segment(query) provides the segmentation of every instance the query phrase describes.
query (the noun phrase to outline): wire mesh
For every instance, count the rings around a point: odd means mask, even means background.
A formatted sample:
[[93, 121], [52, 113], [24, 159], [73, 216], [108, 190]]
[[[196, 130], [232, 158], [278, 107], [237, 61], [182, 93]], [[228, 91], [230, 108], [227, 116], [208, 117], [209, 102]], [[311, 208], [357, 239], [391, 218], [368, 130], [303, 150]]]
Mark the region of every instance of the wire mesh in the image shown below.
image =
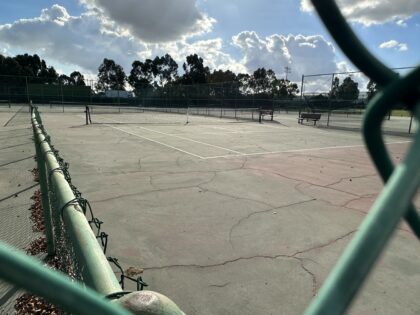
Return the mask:
[[376, 83], [383, 88], [382, 92], [374, 96], [368, 106], [363, 123], [363, 132], [368, 150], [381, 176], [386, 183], [385, 187], [357, 232], [323, 285], [318, 295], [312, 302], [305, 313], [309, 315], [322, 314], [343, 314], [352, 302], [375, 263], [395, 230], [400, 219], [404, 217], [415, 234], [420, 238], [420, 217], [417, 210], [411, 203], [418, 189], [420, 182], [420, 170], [418, 163], [420, 152], [420, 132], [416, 132], [414, 142], [401, 164], [394, 168], [384, 143], [381, 128], [384, 119], [389, 111], [396, 107], [399, 102], [404, 102], [418, 122], [420, 118], [420, 109], [418, 101], [420, 97], [418, 88], [420, 81], [420, 66], [402, 78], [384, 65], [369, 52], [352, 31], [333, 0], [311, 0], [327, 28], [340, 47], [351, 61]]

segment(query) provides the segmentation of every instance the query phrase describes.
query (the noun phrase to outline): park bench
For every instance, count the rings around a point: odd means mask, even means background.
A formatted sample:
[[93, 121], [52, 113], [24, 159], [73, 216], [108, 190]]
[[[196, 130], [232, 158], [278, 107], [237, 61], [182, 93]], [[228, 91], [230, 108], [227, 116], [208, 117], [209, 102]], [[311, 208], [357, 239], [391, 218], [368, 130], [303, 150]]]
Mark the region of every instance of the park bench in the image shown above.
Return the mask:
[[271, 109], [259, 109], [259, 123], [261, 123], [264, 116], [266, 115], [270, 115], [271, 117], [271, 121], [273, 121], [273, 117], [274, 111]]
[[317, 113], [301, 113], [298, 119], [298, 123], [302, 124], [304, 119], [307, 121], [311, 120], [314, 121], [314, 125], [316, 125], [316, 122], [321, 119], [321, 114]]

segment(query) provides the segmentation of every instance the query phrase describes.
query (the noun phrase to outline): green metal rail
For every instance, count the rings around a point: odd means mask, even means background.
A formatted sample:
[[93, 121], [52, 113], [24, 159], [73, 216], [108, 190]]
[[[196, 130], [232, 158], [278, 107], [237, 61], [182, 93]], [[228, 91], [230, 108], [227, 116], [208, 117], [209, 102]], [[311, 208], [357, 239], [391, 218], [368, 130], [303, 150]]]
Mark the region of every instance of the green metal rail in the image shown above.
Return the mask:
[[128, 314], [132, 313], [137, 314], [164, 315], [180, 315], [184, 314], [175, 303], [163, 295], [152, 291], [139, 291], [131, 292], [123, 291], [99, 243], [88, 222], [76, 196], [66, 178], [62, 167], [58, 161], [54, 150], [49, 143], [49, 138], [45, 133], [40, 115], [36, 107], [31, 107], [32, 123], [34, 134], [45, 223], [48, 255], [63, 254], [58, 252], [59, 248], [55, 246], [54, 231], [61, 228], [52, 224], [51, 216], [56, 216], [63, 222], [68, 239], [74, 252], [74, 257], [80, 270], [80, 275], [82, 282], [77, 282], [60, 273], [43, 266], [36, 260], [0, 242], [0, 277], [18, 286], [46, 299], [63, 310], [73, 314]]
[[52, 303], [59, 306], [63, 310], [75, 314], [90, 315], [95, 314], [118, 315], [129, 315], [131, 313], [119, 306], [109, 302], [96, 292], [70, 280], [61, 273], [52, 270], [43, 266], [36, 260], [5, 245], [0, 243], [0, 277], [9, 282], [14, 284], [48, 300]]
[[381, 125], [388, 111], [402, 101], [409, 108], [416, 120], [420, 122], [420, 66], [402, 78], [384, 65], [368, 52], [352, 31], [333, 0], [311, 0], [329, 31], [343, 51], [352, 62], [368, 76], [382, 87], [382, 91], [376, 95], [368, 105], [363, 125], [363, 133], [368, 150], [376, 166], [386, 185], [367, 216], [336, 265], [305, 313], [307, 315], [343, 314], [350, 305], [377, 259], [391, 237], [401, 219], [404, 218], [418, 238], [420, 238], [420, 220], [419, 215], [412, 202], [420, 184], [420, 131], [414, 136], [414, 142], [403, 161], [395, 169], [392, 163], [385, 146], [381, 131]]
[[[375, 96], [369, 104], [365, 116], [363, 132], [368, 150], [376, 166], [386, 185], [354, 237], [305, 313], [307, 315], [343, 314], [350, 305], [402, 218], [406, 220], [418, 238], [420, 238], [420, 216], [412, 201], [420, 184], [420, 131], [417, 131], [410, 149], [403, 161], [394, 168], [384, 143], [381, 131], [381, 125], [386, 114], [398, 103], [404, 103], [414, 116], [420, 122], [420, 66], [401, 78], [369, 53], [349, 27], [333, 0], [312, 0], [321, 18], [337, 43], [352, 62], [368, 76], [382, 87], [382, 91]], [[53, 254], [56, 249], [52, 235], [53, 228], [49, 222], [54, 208], [60, 211], [76, 252], [76, 256], [82, 265], [83, 279], [88, 288], [68, 279], [64, 276], [43, 266], [38, 262], [0, 243], [0, 277], [45, 298], [69, 312], [80, 314], [129, 314], [126, 310], [105, 300], [104, 296], [124, 296], [114, 301], [129, 309], [136, 314], [176, 315], [183, 314], [171, 300], [157, 293], [149, 291], [133, 292], [125, 295], [113, 273], [70, 187], [67, 182], [40, 126], [41, 118], [35, 107], [32, 120], [37, 146], [38, 165], [40, 172], [42, 199], [46, 221], [46, 235], [48, 239], [48, 253]], [[52, 203], [47, 197], [47, 181], [51, 181], [57, 204], [53, 207], [47, 207]], [[151, 306], [149, 301], [159, 301]]]
[[[82, 273], [84, 283], [105, 296], [122, 291], [119, 283], [104, 254], [102, 249], [99, 245], [97, 240], [71, 188], [65, 178], [62, 170], [54, 155], [52, 150], [34, 116], [32, 122], [34, 128], [35, 142], [39, 148], [40, 154], [39, 158], [45, 161], [46, 169], [50, 183], [50, 187], [54, 189], [53, 193], [56, 197], [56, 209], [60, 211], [63, 221], [78, 259], [78, 263], [83, 266]], [[53, 240], [48, 240], [49, 244]]]

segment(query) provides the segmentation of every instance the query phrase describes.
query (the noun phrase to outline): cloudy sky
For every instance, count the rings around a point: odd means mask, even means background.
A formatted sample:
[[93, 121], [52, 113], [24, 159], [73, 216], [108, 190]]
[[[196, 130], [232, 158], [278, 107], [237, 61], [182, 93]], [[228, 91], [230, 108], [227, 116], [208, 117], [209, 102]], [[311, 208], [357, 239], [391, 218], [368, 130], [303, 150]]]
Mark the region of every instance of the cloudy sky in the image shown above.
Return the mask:
[[[341, 53], [320, 22], [308, 0], [114, 0], [16, 0], [0, 2], [0, 54], [13, 55], [26, 52], [37, 53], [60, 72], [69, 73], [75, 69], [87, 74], [95, 74], [103, 58], [112, 58], [129, 72], [132, 61], [169, 53], [181, 65], [187, 54], [198, 53], [209, 67], [213, 69], [228, 69], [238, 72], [251, 72], [259, 67], [272, 68], [280, 78], [284, 75], [284, 66], [290, 66], [292, 73], [288, 76], [293, 80], [299, 81], [302, 74], [308, 74], [349, 70], [355, 69]], [[351, 22], [354, 29], [368, 47], [388, 65], [392, 67], [414, 66], [420, 62], [420, 0], [338, 0], [343, 12]]]

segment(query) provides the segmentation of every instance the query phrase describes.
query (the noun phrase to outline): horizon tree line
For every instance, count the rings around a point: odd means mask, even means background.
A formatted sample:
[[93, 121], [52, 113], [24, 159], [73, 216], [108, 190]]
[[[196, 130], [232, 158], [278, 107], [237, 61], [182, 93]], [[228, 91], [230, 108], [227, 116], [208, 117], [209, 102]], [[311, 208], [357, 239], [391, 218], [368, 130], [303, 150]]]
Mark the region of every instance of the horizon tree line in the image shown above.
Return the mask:
[[[235, 73], [229, 70], [215, 70], [211, 71], [209, 67], [204, 65], [203, 59], [196, 54], [188, 55], [182, 66], [183, 74], [178, 73], [178, 64], [168, 53], [163, 56], [157, 56], [153, 59], [137, 60], [132, 62], [130, 73], [127, 75], [121, 65], [117, 64], [114, 60], [105, 58], [98, 68], [97, 82], [94, 87], [97, 91], [102, 92], [109, 90], [125, 90], [131, 87], [136, 96], [140, 96], [145, 93], [165, 93], [170, 88], [185, 85], [199, 85], [208, 84], [209, 88], [204, 92], [216, 96], [222, 92], [211, 85], [232, 84], [228, 93], [239, 95], [264, 95], [279, 98], [292, 98], [297, 96], [299, 89], [297, 84], [282, 78], [278, 78], [272, 69], [258, 68], [252, 73]], [[37, 55], [24, 54], [13, 57], [5, 57], [0, 54], [0, 75], [24, 76], [36, 78], [36, 83], [47, 84], [57, 84], [73, 86], [86, 86], [86, 81], [82, 73], [74, 70], [70, 75], [58, 74], [53, 66], [47, 66], [46, 62]], [[331, 98], [355, 100], [359, 95], [358, 83], [350, 77], [346, 77], [341, 84], [338, 78], [334, 79], [332, 88], [329, 94]], [[370, 81], [368, 85], [368, 97], [370, 98], [377, 92], [377, 85]], [[0, 79], [0, 83], [4, 82], [4, 77]]]

